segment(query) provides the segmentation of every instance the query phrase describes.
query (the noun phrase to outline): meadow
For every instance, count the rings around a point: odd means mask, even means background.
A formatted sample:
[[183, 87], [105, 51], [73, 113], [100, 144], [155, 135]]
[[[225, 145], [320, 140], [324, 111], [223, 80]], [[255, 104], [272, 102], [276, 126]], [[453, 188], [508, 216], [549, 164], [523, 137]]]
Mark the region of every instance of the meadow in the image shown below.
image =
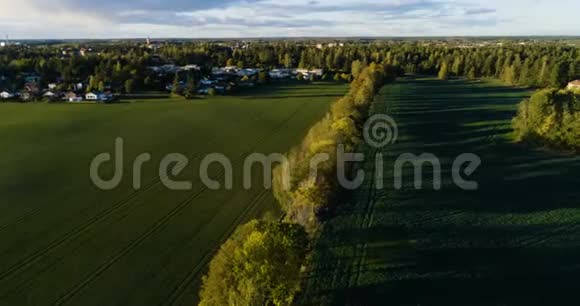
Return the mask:
[[[279, 210], [270, 190], [263, 189], [260, 169], [256, 169], [251, 190], [242, 189], [242, 160], [250, 153], [283, 153], [300, 142], [307, 130], [328, 111], [330, 103], [345, 93], [347, 85], [335, 83], [272, 84], [233, 96], [191, 100], [175, 99], [143, 99], [108, 105], [86, 104], [0, 104], [0, 242], [0, 305], [193, 305], [197, 298], [200, 277], [206, 272], [206, 264], [219, 246], [239, 224], [255, 217], [279, 218]], [[113, 152], [114, 139], [121, 136], [125, 143], [124, 177], [119, 187], [107, 192], [96, 188], [89, 178], [89, 165], [94, 156], [103, 152]], [[234, 190], [210, 190], [200, 183], [195, 165], [206, 153], [220, 152], [233, 161]], [[159, 162], [167, 153], [181, 153], [193, 161], [177, 178], [193, 181], [193, 191], [171, 191], [161, 184], [158, 175]], [[153, 158], [143, 168], [143, 186], [139, 191], [132, 188], [131, 167], [136, 156], [148, 152]], [[210, 178], [221, 179], [224, 172], [218, 167], [211, 167]], [[101, 171], [102, 177], [110, 177], [114, 170], [110, 162]]]
[[[511, 121], [521, 100], [531, 94], [529, 90], [503, 86], [497, 82], [460, 80], [406, 79], [384, 87], [372, 107], [372, 113], [387, 113], [396, 120], [399, 130], [398, 141], [381, 149], [385, 157], [383, 176], [387, 187], [377, 191], [374, 180], [367, 180], [364, 186], [353, 192], [344, 192], [334, 216], [326, 222], [316, 248], [303, 299], [308, 304], [387, 305], [546, 305], [573, 304], [579, 297], [577, 281], [580, 271], [580, 156], [537, 149], [513, 142]], [[442, 190], [434, 190], [432, 186], [432, 170], [426, 166], [423, 172], [423, 188], [417, 191], [413, 186], [413, 168], [407, 166], [403, 172], [403, 188], [396, 190], [393, 186], [393, 163], [401, 153], [432, 153], [439, 157], [443, 171]], [[483, 163], [470, 179], [478, 182], [479, 186], [475, 191], [462, 190], [451, 182], [450, 166], [456, 156], [467, 152], [479, 155]], [[371, 157], [358, 166], [370, 173], [375, 171], [374, 154], [379, 151], [364, 145], [361, 150]]]

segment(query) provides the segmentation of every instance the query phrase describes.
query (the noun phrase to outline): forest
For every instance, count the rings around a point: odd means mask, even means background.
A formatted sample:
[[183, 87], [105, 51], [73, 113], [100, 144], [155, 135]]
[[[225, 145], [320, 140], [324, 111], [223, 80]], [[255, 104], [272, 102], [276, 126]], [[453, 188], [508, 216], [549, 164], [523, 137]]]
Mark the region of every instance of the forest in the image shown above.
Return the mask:
[[[110, 87], [116, 92], [146, 90], [158, 90], [173, 82], [175, 76], [169, 75], [159, 79], [146, 68], [170, 63], [178, 65], [198, 64], [206, 74], [214, 67], [230, 66], [260, 68], [267, 70], [275, 68], [317, 68], [326, 70], [325, 79], [345, 77], [349, 81], [353, 79], [353, 67], [366, 66], [372, 62], [389, 64], [398, 67], [406, 73], [438, 75], [442, 78], [461, 76], [472, 78], [488, 77], [501, 79], [511, 85], [538, 87], [563, 87], [568, 81], [577, 79], [580, 72], [580, 54], [575, 47], [554, 43], [545, 43], [529, 45], [507, 44], [501, 46], [467, 47], [453, 47], [417, 42], [396, 43], [378, 42], [367, 44], [353, 43], [338, 47], [318, 47], [294, 42], [253, 43], [244, 48], [228, 47], [213, 43], [170, 44], [156, 49], [128, 44], [110, 44], [90, 46], [13, 46], [0, 49], [0, 89], [19, 90], [23, 88], [26, 74], [37, 74], [43, 84], [58, 83], [59, 89], [66, 90], [79, 82], [86, 82], [89, 88]], [[87, 49], [82, 54], [65, 51], [70, 49]]]

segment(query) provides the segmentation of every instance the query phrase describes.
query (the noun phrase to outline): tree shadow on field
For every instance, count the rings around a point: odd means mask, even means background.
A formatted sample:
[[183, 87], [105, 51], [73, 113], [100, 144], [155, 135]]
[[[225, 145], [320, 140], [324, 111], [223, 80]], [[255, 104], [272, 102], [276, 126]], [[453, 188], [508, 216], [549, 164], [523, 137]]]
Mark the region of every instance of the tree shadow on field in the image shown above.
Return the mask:
[[[399, 141], [383, 149], [386, 164], [383, 173], [387, 187], [383, 190], [372, 190], [369, 183], [345, 196], [334, 217], [326, 224], [318, 243], [304, 301], [308, 304], [373, 305], [537, 305], [576, 304], [580, 295], [578, 281], [580, 274], [580, 156], [550, 152], [513, 143], [510, 138], [511, 124], [518, 103], [530, 93], [524, 89], [494, 86], [461, 80], [446, 82], [435, 80], [404, 80], [386, 88], [384, 102], [376, 106], [375, 112], [386, 112], [396, 120], [399, 130]], [[394, 160], [403, 153], [432, 153], [440, 159], [442, 170], [442, 190], [433, 190], [433, 168], [423, 167], [423, 187], [419, 190], [414, 189], [413, 166], [403, 168], [402, 176], [403, 188], [396, 190], [392, 184], [395, 177]], [[451, 176], [453, 160], [461, 153], [474, 153], [482, 160], [475, 174], [465, 178], [479, 183], [477, 190], [467, 191], [455, 186]], [[360, 166], [372, 173], [373, 161], [367, 161]]]

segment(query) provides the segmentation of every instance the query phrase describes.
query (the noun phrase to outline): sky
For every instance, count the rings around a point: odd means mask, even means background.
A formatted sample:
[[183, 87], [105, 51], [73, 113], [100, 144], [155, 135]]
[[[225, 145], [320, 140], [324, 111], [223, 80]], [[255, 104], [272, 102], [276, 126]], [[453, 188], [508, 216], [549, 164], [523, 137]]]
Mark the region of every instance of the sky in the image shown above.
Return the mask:
[[377, 0], [145, 0], [0, 0], [0, 37], [7, 35], [15, 39], [114, 38], [220, 38], [275, 37], [416, 36], [498, 36], [521, 35], [580, 35], [580, 18], [576, 17], [580, 9], [580, 1], [574, 0]]

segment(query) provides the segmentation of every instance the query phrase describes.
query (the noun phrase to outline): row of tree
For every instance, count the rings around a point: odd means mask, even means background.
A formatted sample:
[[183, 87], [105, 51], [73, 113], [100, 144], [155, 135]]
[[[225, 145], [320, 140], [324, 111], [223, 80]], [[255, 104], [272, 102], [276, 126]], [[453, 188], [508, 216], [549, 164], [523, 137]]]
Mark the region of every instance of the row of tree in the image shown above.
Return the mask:
[[[352, 152], [361, 140], [361, 128], [369, 107], [376, 93], [382, 85], [393, 80], [396, 76], [397, 69], [391, 65], [371, 63], [368, 67], [362, 66], [357, 61], [353, 64], [356, 77], [351, 84], [349, 92], [333, 104], [329, 113], [311, 128], [301, 145], [292, 149], [288, 155], [289, 166], [280, 165], [274, 169], [274, 181], [273, 188], [275, 196], [286, 213], [286, 220], [303, 225], [309, 233], [313, 233], [317, 230], [319, 223], [319, 216], [330, 208], [339, 187], [337, 181], [337, 149], [340, 144], [344, 147], [344, 152]], [[310, 169], [311, 161], [321, 154], [329, 157], [317, 166], [316, 176]], [[289, 184], [284, 183], [290, 177]]]
[[[200, 297], [200, 305], [291, 305], [300, 289], [301, 283], [301, 271], [304, 266], [310, 243], [309, 238], [318, 229], [320, 213], [329, 208], [338, 189], [336, 177], [337, 169], [337, 145], [343, 144], [347, 153], [353, 151], [361, 139], [360, 130], [369, 107], [376, 93], [384, 83], [394, 80], [397, 69], [387, 64], [371, 63], [368, 67], [362, 66], [356, 67], [357, 73], [348, 93], [333, 104], [330, 112], [310, 130], [300, 146], [289, 152], [289, 167], [278, 166], [274, 171], [274, 192], [286, 213], [285, 221], [281, 222], [253, 221], [238, 228], [235, 232], [221, 247], [211, 262], [208, 275], [204, 277]], [[330, 158], [320, 165], [316, 176], [310, 176], [307, 165], [316, 153], [326, 153]], [[292, 184], [290, 189], [283, 188], [283, 171], [291, 171]]]

